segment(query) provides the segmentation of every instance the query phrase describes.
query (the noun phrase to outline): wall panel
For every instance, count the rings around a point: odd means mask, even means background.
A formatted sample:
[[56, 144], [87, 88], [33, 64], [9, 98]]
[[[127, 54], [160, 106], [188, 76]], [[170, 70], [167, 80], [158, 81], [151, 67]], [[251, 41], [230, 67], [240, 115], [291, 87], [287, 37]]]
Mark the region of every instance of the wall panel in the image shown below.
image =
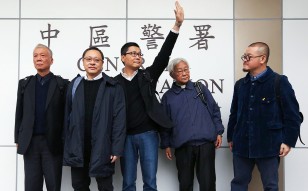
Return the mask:
[[[169, 31], [174, 23], [174, 1], [159, 0], [155, 1], [131, 0], [91, 0], [87, 1], [61, 0], [48, 1], [44, 0], [0, 0], [0, 54], [2, 58], [0, 65], [3, 71], [1, 77], [0, 119], [1, 123], [0, 134], [1, 186], [4, 190], [13, 191], [19, 191], [24, 190], [23, 156], [17, 155], [13, 137], [16, 96], [18, 79], [35, 73], [32, 60], [32, 52], [36, 44], [42, 43], [50, 46], [54, 54], [53, 72], [71, 80], [78, 73], [84, 75], [83, 67], [79, 60], [83, 51], [91, 45], [97, 46], [105, 53], [104, 72], [111, 76], [117, 75], [123, 67], [120, 58], [120, 48], [126, 41], [136, 41], [140, 46], [144, 55], [144, 67], [151, 65]], [[306, 116], [308, 112], [306, 100], [307, 94], [305, 88], [304, 72], [308, 70], [305, 58], [306, 52], [308, 25], [307, 0], [262, 0], [258, 1], [250, 0], [193, 0], [181, 0], [185, 13], [186, 19], [183, 24], [179, 38], [170, 58], [181, 57], [187, 58], [190, 64], [192, 80], [202, 79], [208, 87], [221, 108], [223, 124], [227, 127], [229, 112], [233, 91], [233, 85], [236, 80], [245, 75], [242, 71], [242, 63], [240, 57], [251, 42], [258, 41], [265, 41], [270, 45], [271, 55], [269, 64], [275, 71], [287, 75], [296, 93], [302, 111]], [[307, 186], [304, 179], [308, 175], [308, 171], [303, 162], [308, 160], [307, 147], [298, 143], [287, 158], [283, 160], [280, 169], [280, 190], [306, 190]], [[232, 155], [228, 148], [225, 133], [223, 139], [223, 148], [216, 151], [217, 191], [229, 190], [233, 175], [232, 162]], [[159, 165], [157, 177], [158, 190], [178, 190], [177, 171], [175, 165], [175, 160], [170, 161], [165, 158], [164, 152], [159, 150]], [[157, 86], [157, 90], [161, 97], [172, 84], [172, 80], [166, 70], [162, 75]], [[62, 190], [73, 191], [71, 186], [70, 167], [63, 167]], [[119, 163], [117, 163], [114, 179], [114, 190], [121, 190], [122, 182]], [[259, 174], [255, 170], [253, 179], [249, 190], [262, 190]], [[138, 179], [136, 183], [138, 190], [142, 190], [142, 180], [140, 168], [138, 165]], [[307, 143], [308, 135], [305, 121], [302, 125], [302, 137]], [[96, 190], [96, 181], [92, 179], [91, 189]], [[195, 179], [194, 190], [198, 190], [198, 183]]]

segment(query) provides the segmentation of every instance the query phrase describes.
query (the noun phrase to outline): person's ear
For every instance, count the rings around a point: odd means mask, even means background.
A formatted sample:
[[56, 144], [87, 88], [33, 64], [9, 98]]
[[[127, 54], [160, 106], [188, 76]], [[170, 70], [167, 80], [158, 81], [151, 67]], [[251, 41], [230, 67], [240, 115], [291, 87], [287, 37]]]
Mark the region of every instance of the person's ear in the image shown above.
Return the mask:
[[266, 55], [262, 55], [261, 58], [261, 63], [265, 64], [267, 61], [267, 59]]
[[[125, 55], [121, 55], [121, 61], [124, 63], [124, 61]], [[126, 64], [124, 64], [124, 65], [125, 65]]]

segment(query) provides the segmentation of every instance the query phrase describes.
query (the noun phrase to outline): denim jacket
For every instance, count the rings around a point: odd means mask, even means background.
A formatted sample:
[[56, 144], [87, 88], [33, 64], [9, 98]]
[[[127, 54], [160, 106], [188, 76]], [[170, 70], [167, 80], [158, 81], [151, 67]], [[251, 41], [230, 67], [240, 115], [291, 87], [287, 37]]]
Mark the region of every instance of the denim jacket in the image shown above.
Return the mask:
[[289, 146], [294, 147], [298, 138], [300, 125], [299, 109], [299, 105], [296, 99], [294, 91], [286, 76], [282, 76], [280, 82], [280, 92], [283, 110], [280, 108], [275, 92], [275, 77], [277, 74], [268, 66], [266, 73], [256, 80], [251, 82], [249, 74], [235, 83], [234, 91], [228, 125], [227, 136], [228, 142], [233, 142], [232, 152], [237, 155], [250, 158], [259, 158], [279, 156], [280, 146], [283, 143]]

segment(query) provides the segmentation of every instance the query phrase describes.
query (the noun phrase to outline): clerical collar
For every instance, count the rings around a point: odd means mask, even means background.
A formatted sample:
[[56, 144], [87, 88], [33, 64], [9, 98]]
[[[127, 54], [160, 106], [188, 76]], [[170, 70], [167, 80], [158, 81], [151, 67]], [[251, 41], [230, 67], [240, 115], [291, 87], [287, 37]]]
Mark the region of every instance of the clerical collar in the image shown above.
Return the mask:
[[175, 83], [176, 85], [182, 89], [185, 89], [186, 88], [186, 84], [182, 85]]

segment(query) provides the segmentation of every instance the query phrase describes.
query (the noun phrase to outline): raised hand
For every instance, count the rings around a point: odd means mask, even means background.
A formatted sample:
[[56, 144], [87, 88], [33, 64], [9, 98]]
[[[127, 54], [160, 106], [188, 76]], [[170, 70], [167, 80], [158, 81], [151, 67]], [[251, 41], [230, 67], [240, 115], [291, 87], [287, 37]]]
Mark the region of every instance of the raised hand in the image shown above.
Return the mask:
[[174, 10], [176, 19], [175, 25], [173, 29], [177, 31], [178, 31], [184, 20], [184, 12], [183, 7], [178, 3], [180, 2], [176, 1], [175, 4], [176, 9]]

